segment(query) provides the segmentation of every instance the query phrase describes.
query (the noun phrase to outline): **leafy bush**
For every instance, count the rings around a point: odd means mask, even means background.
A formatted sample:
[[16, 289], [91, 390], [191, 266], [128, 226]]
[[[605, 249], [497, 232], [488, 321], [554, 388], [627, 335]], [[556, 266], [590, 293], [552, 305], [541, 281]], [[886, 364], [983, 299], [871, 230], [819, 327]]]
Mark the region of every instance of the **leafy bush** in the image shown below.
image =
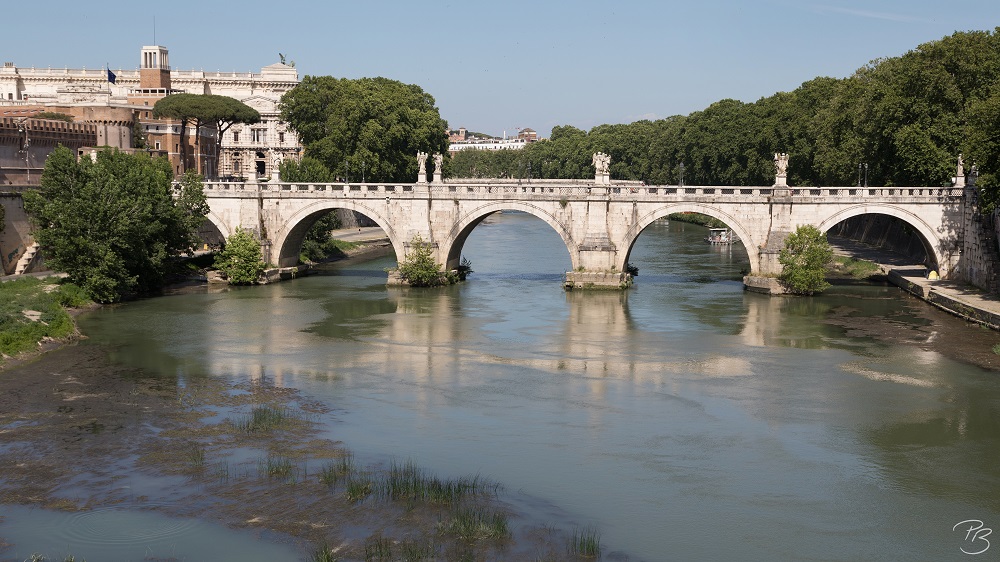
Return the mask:
[[453, 280], [441, 268], [435, 261], [432, 254], [432, 247], [418, 235], [411, 240], [410, 250], [405, 259], [398, 263], [398, 270], [400, 277], [414, 287], [429, 287], [445, 285], [453, 283], [457, 278]]
[[72, 283], [61, 283], [55, 293], [56, 299], [61, 306], [71, 308], [78, 308], [86, 305], [92, 302], [84, 289]]
[[215, 267], [226, 276], [230, 284], [244, 285], [257, 283], [264, 271], [265, 265], [262, 259], [260, 245], [252, 232], [237, 227], [236, 231], [227, 240], [224, 248], [215, 259]]
[[829, 285], [825, 279], [825, 273], [827, 266], [833, 258], [833, 253], [825, 235], [812, 225], [802, 225], [786, 238], [784, 246], [779, 255], [779, 261], [782, 265], [783, 269], [779, 279], [790, 290], [795, 293], [810, 295], [825, 290]]

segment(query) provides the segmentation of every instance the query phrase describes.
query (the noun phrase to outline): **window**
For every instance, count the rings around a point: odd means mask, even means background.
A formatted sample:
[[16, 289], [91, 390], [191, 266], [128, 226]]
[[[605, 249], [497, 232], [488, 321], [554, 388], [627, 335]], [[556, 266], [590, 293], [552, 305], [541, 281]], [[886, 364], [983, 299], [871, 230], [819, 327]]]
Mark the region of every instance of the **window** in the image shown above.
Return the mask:
[[161, 142], [159, 141], [155, 141], [155, 148], [156, 150], [160, 150], [161, 148]]
[[233, 135], [233, 141], [234, 143], [238, 143], [239, 141], [239, 132], [235, 132], [234, 130]]
[[278, 136], [279, 143], [284, 143], [284, 136], [285, 136], [284, 132], [280, 132], [279, 131]]
[[255, 143], [261, 143], [265, 142], [266, 134], [266, 129], [251, 129], [251, 141]]
[[13, 93], [8, 93], [8, 100], [13, 100]]

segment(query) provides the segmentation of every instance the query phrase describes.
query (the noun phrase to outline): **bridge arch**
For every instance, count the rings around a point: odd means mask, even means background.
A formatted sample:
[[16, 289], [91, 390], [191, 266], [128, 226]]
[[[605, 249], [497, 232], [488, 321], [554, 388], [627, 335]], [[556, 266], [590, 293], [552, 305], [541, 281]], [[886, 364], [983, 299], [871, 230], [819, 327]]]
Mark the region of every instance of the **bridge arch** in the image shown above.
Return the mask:
[[213, 225], [219, 232], [224, 239], [228, 239], [232, 233], [227, 224], [213, 212], [211, 210], [204, 218]]
[[297, 265], [302, 244], [306, 234], [312, 226], [321, 216], [323, 212], [335, 209], [346, 209], [358, 212], [368, 217], [384, 230], [396, 254], [400, 258], [405, 255], [404, 248], [391, 223], [383, 214], [368, 206], [365, 201], [355, 201], [348, 199], [319, 200], [299, 209], [289, 217], [283, 219], [283, 226], [273, 238], [274, 247], [277, 251], [277, 266], [282, 267], [291, 267]]
[[857, 216], [875, 214], [881, 214], [891, 216], [902, 221], [914, 229], [918, 234], [928, 257], [934, 263], [926, 265], [938, 270], [943, 266], [950, 267], [950, 262], [944, 255], [943, 241], [938, 237], [934, 229], [918, 216], [896, 206], [880, 204], [858, 204], [838, 211], [820, 223], [817, 227], [824, 234], [841, 222]]
[[534, 204], [507, 200], [483, 204], [468, 211], [461, 216], [450, 231], [440, 251], [445, 260], [446, 269], [453, 269], [460, 264], [462, 250], [469, 235], [486, 217], [498, 211], [511, 210], [524, 212], [542, 220], [555, 230], [563, 241], [571, 258], [572, 268], [577, 268], [579, 259], [573, 239], [564, 226], [546, 210]]
[[635, 243], [643, 230], [655, 221], [674, 213], [693, 212], [707, 215], [722, 221], [740, 238], [740, 242], [745, 248], [749, 257], [751, 268], [756, 271], [759, 264], [759, 254], [758, 247], [762, 242], [756, 241], [750, 231], [735, 217], [717, 207], [700, 203], [687, 203], [682, 202], [657, 208], [639, 218], [625, 233], [624, 237], [620, 242], [619, 248], [627, 248], [627, 251], [618, 253], [616, 268], [620, 271], [624, 271], [628, 263], [631, 252]]

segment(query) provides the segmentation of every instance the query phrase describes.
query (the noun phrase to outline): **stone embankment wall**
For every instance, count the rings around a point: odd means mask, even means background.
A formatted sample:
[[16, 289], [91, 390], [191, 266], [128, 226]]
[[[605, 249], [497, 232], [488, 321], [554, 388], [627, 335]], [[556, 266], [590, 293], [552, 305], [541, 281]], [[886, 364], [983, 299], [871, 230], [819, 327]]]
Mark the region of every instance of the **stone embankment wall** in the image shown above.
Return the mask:
[[0, 205], [4, 210], [4, 226], [0, 234], [0, 275], [9, 275], [14, 273], [18, 261], [27, 249], [33, 242], [30, 232], [30, 225], [23, 207], [23, 201], [20, 193], [5, 191], [0, 187]]
[[981, 212], [977, 190], [973, 188], [966, 188], [965, 231], [963, 250], [959, 265], [959, 269], [963, 280], [985, 291], [995, 294], [1000, 293], [1000, 251], [998, 251], [997, 210], [985, 215]]

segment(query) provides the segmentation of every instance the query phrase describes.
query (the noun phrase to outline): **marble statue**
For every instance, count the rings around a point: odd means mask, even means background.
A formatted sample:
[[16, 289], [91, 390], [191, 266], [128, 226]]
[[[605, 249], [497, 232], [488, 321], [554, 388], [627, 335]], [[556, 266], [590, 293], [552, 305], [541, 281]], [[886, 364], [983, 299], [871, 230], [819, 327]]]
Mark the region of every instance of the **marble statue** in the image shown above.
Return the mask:
[[788, 153], [775, 153], [774, 159], [776, 174], [776, 176], [781, 177], [787, 176], [788, 158]]
[[418, 172], [418, 176], [422, 177], [426, 175], [426, 162], [428, 155], [426, 152], [419, 151], [417, 152]]

